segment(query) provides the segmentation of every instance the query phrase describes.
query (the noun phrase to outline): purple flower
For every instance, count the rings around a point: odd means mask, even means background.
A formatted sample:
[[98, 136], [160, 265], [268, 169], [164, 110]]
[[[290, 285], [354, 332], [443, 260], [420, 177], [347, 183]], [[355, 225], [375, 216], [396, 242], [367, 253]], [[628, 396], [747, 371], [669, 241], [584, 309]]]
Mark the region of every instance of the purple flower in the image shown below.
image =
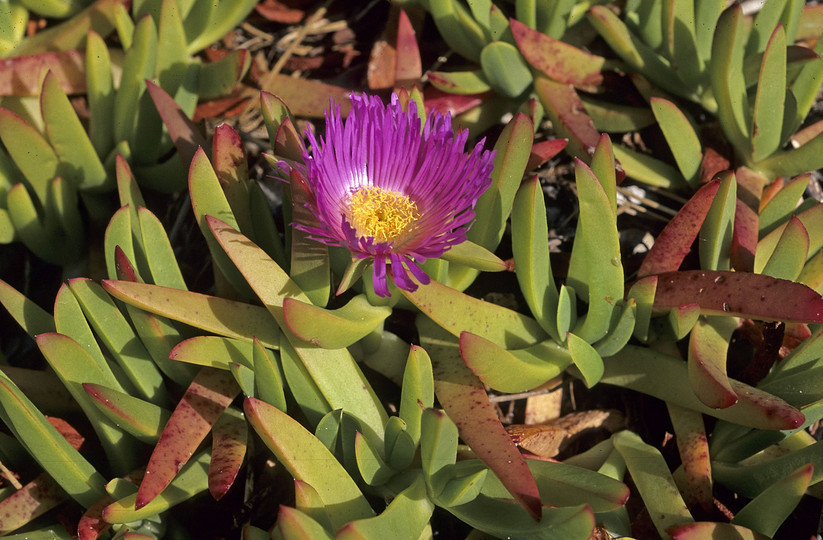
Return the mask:
[[326, 113], [326, 133], [319, 141], [310, 129], [307, 133], [311, 152], [304, 150], [304, 166], [298, 166], [298, 172], [305, 176], [313, 197], [311, 208], [318, 221], [314, 226], [298, 223], [294, 226], [311, 234], [311, 238], [326, 244], [346, 247], [356, 258], [373, 260], [373, 280], [375, 291], [379, 296], [389, 296], [388, 273], [399, 288], [413, 292], [417, 287], [410, 274], [420, 283], [427, 284], [431, 278], [418, 266], [428, 259], [439, 257], [453, 246], [465, 241], [467, 231], [475, 217], [474, 208], [477, 199], [490, 185], [494, 151], [483, 151], [483, 140], [469, 153], [463, 152], [469, 133], [465, 130], [455, 136], [449, 115], [431, 113], [422, 127], [414, 101], [409, 101], [408, 112], [404, 112], [396, 95], [392, 95], [391, 103], [386, 107], [376, 96], [351, 96], [352, 110], [344, 122], [338, 105]]

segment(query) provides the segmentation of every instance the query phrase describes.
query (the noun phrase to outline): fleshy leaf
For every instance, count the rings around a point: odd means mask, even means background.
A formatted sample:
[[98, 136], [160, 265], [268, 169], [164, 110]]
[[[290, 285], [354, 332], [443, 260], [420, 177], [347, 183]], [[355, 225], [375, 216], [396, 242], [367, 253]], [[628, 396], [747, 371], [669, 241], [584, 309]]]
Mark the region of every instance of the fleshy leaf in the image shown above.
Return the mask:
[[140, 485], [135, 501], [135, 509], [139, 510], [149, 503], [166, 488], [189, 459], [222, 413], [238, 393], [239, 389], [231, 375], [222, 370], [204, 367], [194, 379], [166, 424], [146, 468], [146, 474]]
[[537, 176], [532, 176], [524, 181], [517, 193], [512, 210], [511, 220], [512, 232], [512, 248], [518, 282], [521, 290], [532, 313], [538, 322], [555, 340], [560, 341], [555, 318], [557, 310], [558, 296], [557, 287], [552, 276], [548, 242], [548, 229], [544, 198]]
[[216, 421], [212, 430], [213, 439], [211, 460], [209, 465], [208, 478], [209, 491], [215, 500], [220, 500], [233, 485], [242, 465], [247, 448], [248, 426], [241, 412], [229, 407]]
[[778, 430], [795, 429], [804, 423], [804, 414], [783, 400], [764, 391], [734, 380], [730, 380], [733, 391], [740, 397], [736, 404], [724, 409], [713, 409], [706, 406], [696, 397], [689, 386], [664, 383], [659, 381], [679, 381], [688, 379], [686, 363], [679, 359], [642, 347], [627, 345], [623, 350], [607, 360], [601, 383], [612, 384], [642, 392], [677, 405], [745, 426], [768, 430]]
[[281, 369], [280, 364], [275, 358], [273, 353], [264, 347], [262, 343], [255, 338], [253, 345], [253, 364], [255, 391], [254, 395], [266, 402], [273, 405], [281, 410], [286, 411], [287, 405], [284, 390], [285, 386]]
[[781, 524], [792, 514], [806, 490], [812, 477], [814, 465], [810, 463], [801, 467], [796, 471], [784, 478], [779, 480], [767, 488], [737, 513], [732, 520], [732, 524], [745, 526], [770, 537], [774, 536]]
[[723, 172], [719, 174], [720, 184], [700, 229], [699, 236], [698, 250], [701, 267], [707, 270], [728, 270], [730, 266], [729, 252], [732, 241], [732, 228], [734, 221], [734, 213], [736, 208], [737, 188], [736, 176], [730, 172]]
[[612, 437], [615, 447], [625, 461], [632, 478], [659, 533], [663, 536], [667, 528], [677, 525], [694, 521], [680, 494], [663, 457], [657, 449], [643, 442], [638, 435], [628, 431], [622, 431]]
[[469, 332], [463, 332], [460, 336], [460, 353], [463, 360], [472, 372], [482, 381], [495, 390], [512, 393], [527, 391], [537, 387], [563, 372], [566, 367], [571, 364], [572, 358], [568, 350], [558, 345], [552, 340], [547, 340], [526, 349], [506, 350], [490, 341]]
[[104, 288], [119, 300], [152, 312], [216, 334], [238, 339], [248, 340], [250, 336], [255, 336], [267, 347], [275, 348], [279, 347], [280, 333], [274, 325], [271, 316], [265, 309], [258, 306], [207, 295], [159, 286], [131, 282], [106, 280], [102, 283]]
[[375, 517], [353, 521], [347, 524], [337, 532], [336, 539], [343, 540], [367, 540], [377, 538], [395, 538], [399, 540], [415, 540], [419, 538], [424, 530], [435, 507], [428, 497], [422, 477], [417, 477], [410, 485], [397, 495], [382, 513]]
[[810, 237], [808, 232], [801, 221], [793, 215], [787, 223], [773, 252], [761, 270], [762, 274], [785, 280], [796, 280], [805, 264], [809, 250]]
[[764, 275], [738, 272], [693, 270], [689, 271], [659, 273], [654, 309], [671, 309], [691, 303], [699, 304], [701, 315], [730, 315], [762, 320], [777, 320], [791, 322], [823, 322], [823, 298], [805, 285]]
[[709, 450], [705, 428], [702, 415], [698, 412], [686, 409], [672, 403], [666, 403], [669, 414], [676, 436], [676, 441], [684, 471], [688, 490], [683, 493], [687, 495], [687, 500], [698, 502], [706, 511], [711, 507], [713, 500], [711, 469], [711, 464], [709, 458]]
[[34, 302], [27, 298], [4, 281], [0, 280], [0, 303], [29, 336], [33, 337], [38, 334], [46, 332], [51, 332], [55, 331], [55, 325], [53, 317]]
[[545, 34], [532, 29], [515, 19], [510, 19], [511, 31], [519, 49], [525, 58], [532, 66], [545, 74], [553, 80], [558, 82], [571, 84], [582, 89], [591, 91], [601, 84], [603, 80], [602, 70], [606, 61], [603, 58], [586, 52], [562, 41], [556, 40]]
[[582, 375], [586, 386], [590, 388], [598, 382], [603, 373], [603, 360], [594, 348], [585, 340], [571, 332], [567, 333], [567, 345], [574, 364]]
[[54, 427], [8, 377], [0, 371], [0, 417], [16, 438], [27, 446], [32, 456], [70, 496], [84, 506], [89, 506], [104, 495], [105, 479]]
[[340, 408], [355, 417], [367, 436], [382, 434], [387, 417], [385, 410], [349, 352], [345, 349], [321, 349], [298, 339], [289, 331], [283, 316], [283, 301], [287, 296], [308, 303], [307, 298], [288, 275], [260, 249], [233, 228], [209, 216], [208, 222], [212, 232], [240, 270], [263, 303], [277, 321], [305, 368], [332, 408]]
[[312, 486], [324, 503], [334, 528], [339, 527], [353, 520], [371, 517], [375, 514], [353, 480], [323, 444], [297, 422], [276, 408], [254, 398], [247, 398], [244, 407], [249, 422], [278, 459], [295, 478]]
[[667, 529], [668, 535], [674, 540], [702, 540], [706, 538], [745, 540], [769, 540], [769, 537], [756, 532], [741, 526], [720, 522], [695, 522], [674, 526]]
[[567, 138], [569, 142], [566, 148], [567, 153], [585, 161], [590, 161], [590, 153], [596, 146], [600, 137], [590, 117], [584, 113], [585, 107], [574, 89], [571, 85], [559, 83], [543, 76], [535, 76], [535, 89], [542, 104], [545, 108], [547, 116], [551, 119], [555, 130], [558, 136]]
[[752, 112], [752, 120], [751, 153], [753, 161], [757, 161], [772, 154], [780, 148], [784, 109], [784, 102], [786, 94], [786, 34], [782, 25], [778, 25], [773, 32], [763, 55], [755, 100]]
[[528, 346], [544, 338], [545, 334], [535, 320], [503, 307], [474, 298], [432, 280], [428, 285], [421, 286], [414, 292], [400, 291], [417, 307], [455, 337], [464, 331], [473, 333], [501, 346], [513, 348]]
[[777, 189], [776, 193], [769, 198], [763, 197], [759, 214], [759, 228], [762, 235], [768, 234], [775, 228], [784, 222], [794, 213], [803, 194], [809, 184], [810, 176], [807, 174], [803, 174], [785, 183], [779, 179], [769, 186]]
[[506, 97], [514, 98], [519, 96], [532, 84], [532, 77], [528, 66], [517, 48], [509, 43], [496, 41], [485, 46], [480, 55], [480, 63], [489, 82], [490, 86]]
[[388, 306], [372, 306], [364, 295], [357, 295], [344, 306], [335, 310], [329, 310], [290, 298], [283, 299], [283, 315], [286, 323], [291, 331], [302, 340], [326, 349], [334, 349], [347, 347], [375, 330], [392, 313]]
[[207, 470], [211, 452], [203, 451], [183, 466], [174, 478], [169, 487], [147, 504], [138, 509], [135, 505], [138, 494], [134, 493], [125, 496], [106, 507], [103, 511], [103, 519], [112, 524], [133, 522], [157, 515], [207, 489]]
[[421, 347], [412, 344], [403, 374], [399, 412], [399, 416], [406, 424], [406, 432], [416, 444], [420, 439], [420, 423], [424, 408], [431, 408], [434, 403], [434, 396], [433, 375], [431, 361], [426, 351]]
[[421, 341], [432, 357], [436, 395], [451, 419], [457, 424], [462, 438], [502, 481], [512, 494], [534, 518], [539, 519], [541, 508], [539, 494], [533, 478], [529, 472], [524, 459], [501, 424], [482, 384], [462, 362], [456, 341], [429, 319], [419, 317], [417, 324], [421, 334]]
[[88, 382], [82, 384], [83, 388], [99, 409], [122, 429], [148, 444], [155, 444], [171, 413], [167, 410], [154, 404], [102, 385]]
[[703, 155], [700, 141], [690, 121], [671, 101], [654, 96], [651, 100], [652, 110], [668, 143], [680, 171], [684, 178], [692, 185], [699, 179], [698, 175]]
[[65, 493], [55, 481], [47, 474], [43, 473], [38, 476], [0, 502], [0, 534], [6, 535], [10, 532], [19, 528], [52, 509], [65, 500]]
[[732, 335], [737, 326], [737, 319], [733, 317], [704, 317], [699, 319], [692, 330], [689, 340], [688, 361], [688, 369], [691, 386], [698, 398], [705, 404], [710, 407], [719, 409], [728, 407], [738, 402], [738, 397], [732, 388], [726, 373], [726, 361], [728, 350]]

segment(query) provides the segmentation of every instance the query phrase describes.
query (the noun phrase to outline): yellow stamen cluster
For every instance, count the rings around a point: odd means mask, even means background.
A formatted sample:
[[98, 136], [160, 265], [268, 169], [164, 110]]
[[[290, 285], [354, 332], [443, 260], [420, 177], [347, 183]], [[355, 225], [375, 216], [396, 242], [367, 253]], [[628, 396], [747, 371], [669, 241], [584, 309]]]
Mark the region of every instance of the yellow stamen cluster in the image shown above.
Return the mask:
[[387, 190], [374, 186], [360, 188], [352, 193], [349, 201], [348, 220], [352, 227], [357, 231], [358, 235], [373, 237], [377, 243], [388, 242], [395, 242], [403, 239], [412, 231], [414, 223], [419, 219], [420, 215], [417, 204], [404, 194]]

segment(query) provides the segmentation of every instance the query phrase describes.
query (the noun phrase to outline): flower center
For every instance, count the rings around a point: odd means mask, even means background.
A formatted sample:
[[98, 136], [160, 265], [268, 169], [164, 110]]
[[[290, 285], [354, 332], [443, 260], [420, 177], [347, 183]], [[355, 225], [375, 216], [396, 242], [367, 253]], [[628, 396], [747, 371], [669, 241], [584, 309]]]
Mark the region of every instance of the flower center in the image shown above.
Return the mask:
[[349, 201], [348, 218], [349, 222], [359, 235], [373, 237], [378, 243], [399, 241], [404, 238], [411, 230], [414, 224], [420, 216], [417, 204], [404, 194], [383, 189], [375, 186], [361, 188], [352, 193]]

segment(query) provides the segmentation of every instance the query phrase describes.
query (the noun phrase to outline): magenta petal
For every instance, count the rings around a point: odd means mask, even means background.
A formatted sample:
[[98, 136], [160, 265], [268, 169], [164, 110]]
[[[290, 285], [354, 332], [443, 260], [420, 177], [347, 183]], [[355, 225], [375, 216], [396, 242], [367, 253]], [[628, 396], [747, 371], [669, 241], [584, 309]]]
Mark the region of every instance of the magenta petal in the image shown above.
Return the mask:
[[379, 296], [384, 297], [389, 297], [390, 293], [388, 288], [386, 270], [386, 261], [384, 257], [375, 257], [373, 265], [373, 285], [375, 293]]
[[[389, 296], [386, 263], [390, 256], [392, 278], [399, 287], [410, 291], [417, 287], [409, 273], [423, 284], [430, 280], [418, 264], [429, 258], [439, 257], [453, 246], [466, 240], [466, 232], [475, 218], [474, 207], [479, 197], [491, 184], [494, 152], [484, 150], [484, 141], [477, 143], [469, 152], [465, 151], [469, 131], [453, 132], [451, 116], [438, 113], [429, 114], [422, 126], [414, 102], [409, 102], [408, 111], [404, 112], [397, 96], [393, 95], [390, 103], [385, 106], [377, 96], [352, 95], [352, 111], [344, 121], [336, 104], [326, 111], [326, 127], [324, 135], [319, 137], [309, 129], [302, 164], [296, 166], [305, 177], [313, 196], [311, 207], [320, 226], [309, 231], [313, 238], [324, 243], [346, 247], [356, 257], [374, 259], [374, 290], [381, 296]], [[403, 195], [416, 205], [421, 216], [394, 239], [378, 242], [366, 233], [357, 231], [348, 221], [352, 193], [365, 188], [375, 188]], [[308, 226], [294, 223], [294, 227], [306, 230]]]

